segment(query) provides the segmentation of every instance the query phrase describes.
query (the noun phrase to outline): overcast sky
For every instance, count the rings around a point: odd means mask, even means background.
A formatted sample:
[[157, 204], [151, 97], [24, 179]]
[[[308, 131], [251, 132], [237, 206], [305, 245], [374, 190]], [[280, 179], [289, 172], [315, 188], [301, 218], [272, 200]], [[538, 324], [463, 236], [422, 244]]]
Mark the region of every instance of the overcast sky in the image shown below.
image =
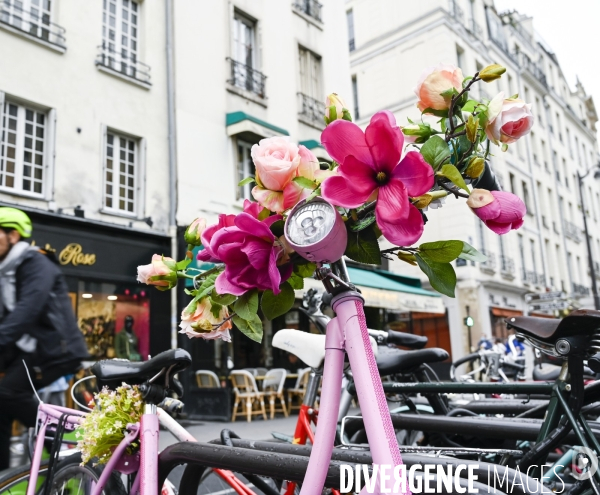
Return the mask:
[[495, 4], [498, 11], [511, 10], [515, 9], [534, 18], [534, 28], [554, 51], [572, 90], [578, 76], [588, 94], [593, 96], [596, 109], [600, 114], [600, 0], [495, 0]]

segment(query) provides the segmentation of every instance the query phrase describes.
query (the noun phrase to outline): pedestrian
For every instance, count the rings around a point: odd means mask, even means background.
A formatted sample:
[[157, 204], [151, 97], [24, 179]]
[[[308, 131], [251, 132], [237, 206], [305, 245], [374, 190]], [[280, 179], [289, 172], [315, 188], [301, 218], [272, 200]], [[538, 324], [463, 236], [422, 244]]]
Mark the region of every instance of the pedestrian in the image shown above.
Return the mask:
[[26, 240], [32, 236], [32, 224], [26, 213], [14, 208], [0, 207], [0, 362], [4, 375], [0, 380], [0, 470], [8, 468], [10, 460], [10, 442], [13, 420], [18, 420], [27, 427], [35, 426], [38, 404], [26, 373], [25, 364], [36, 389], [46, 386], [63, 376], [74, 373], [80, 368], [82, 359], [89, 358], [85, 342], [74, 315], [65, 279], [59, 267], [44, 250], [30, 246]]

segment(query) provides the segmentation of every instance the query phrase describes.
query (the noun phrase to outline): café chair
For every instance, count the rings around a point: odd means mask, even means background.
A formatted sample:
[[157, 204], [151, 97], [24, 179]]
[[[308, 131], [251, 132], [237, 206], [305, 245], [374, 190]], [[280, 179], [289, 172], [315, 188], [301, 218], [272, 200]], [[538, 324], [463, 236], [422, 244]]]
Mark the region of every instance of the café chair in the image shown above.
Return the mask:
[[220, 388], [221, 386], [220, 381], [217, 375], [213, 372], [209, 370], [197, 370], [195, 373], [198, 388]]
[[267, 419], [264, 401], [264, 393], [259, 391], [253, 374], [246, 370], [232, 370], [229, 376], [233, 386], [235, 396], [232, 415], [232, 422], [234, 422], [238, 413], [238, 408], [241, 402], [243, 412], [246, 416], [248, 422], [251, 422], [253, 415], [262, 414], [263, 418]]
[[[288, 413], [295, 409], [299, 409], [306, 391], [306, 388], [310, 374], [312, 368], [308, 367], [298, 371], [298, 375], [295, 386], [293, 388], [287, 389], [288, 407]], [[299, 398], [299, 405], [293, 405], [293, 398]]]
[[[282, 368], [277, 369], [270, 369], [265, 375], [263, 383], [263, 393], [269, 398], [270, 406], [270, 418], [273, 419], [276, 412], [283, 412], [284, 416], [288, 417], [289, 414], [287, 410], [285, 400], [283, 394], [283, 389], [287, 374], [286, 370]], [[282, 408], [276, 408], [276, 403], [278, 399]]]

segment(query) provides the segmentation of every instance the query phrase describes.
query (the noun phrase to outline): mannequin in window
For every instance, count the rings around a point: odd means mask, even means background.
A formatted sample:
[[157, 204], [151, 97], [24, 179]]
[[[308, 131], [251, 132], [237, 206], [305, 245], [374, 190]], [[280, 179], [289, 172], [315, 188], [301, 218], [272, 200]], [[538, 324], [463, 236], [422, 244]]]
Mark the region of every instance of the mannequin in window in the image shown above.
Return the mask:
[[141, 361], [141, 357], [138, 351], [138, 339], [133, 331], [134, 319], [131, 315], [127, 315], [124, 319], [124, 327], [115, 337], [115, 352], [117, 358], [126, 359], [133, 361]]

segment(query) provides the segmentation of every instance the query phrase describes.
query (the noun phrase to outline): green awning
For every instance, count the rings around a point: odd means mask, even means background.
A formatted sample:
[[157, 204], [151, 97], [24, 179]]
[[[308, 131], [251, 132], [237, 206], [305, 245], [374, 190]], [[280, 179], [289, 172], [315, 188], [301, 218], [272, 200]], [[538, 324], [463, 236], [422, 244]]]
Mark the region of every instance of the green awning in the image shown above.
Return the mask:
[[312, 150], [319, 147], [323, 149], [323, 147], [319, 141], [312, 139], [310, 140], [300, 141], [299, 144], [304, 146], [310, 150]]
[[[193, 256], [192, 261], [188, 267], [187, 272], [190, 275], [196, 275], [202, 272], [210, 269], [216, 266], [212, 263], [203, 262], [196, 259], [197, 254], [204, 248], [201, 246], [196, 246], [192, 251]], [[185, 287], [189, 289], [193, 288], [193, 279], [185, 279]]]
[[360, 286], [407, 293], [416, 294], [433, 297], [442, 297], [437, 293], [420, 288], [420, 280], [416, 279], [419, 283], [419, 286], [410, 285], [397, 281], [392, 278], [395, 274], [391, 272], [378, 271], [378, 272], [352, 267], [348, 267], [348, 271], [351, 281], [356, 285]]
[[281, 127], [276, 126], [242, 111], [226, 113], [226, 122], [227, 132], [229, 136], [245, 133], [251, 133], [263, 138], [277, 136], [289, 136], [289, 132]]

